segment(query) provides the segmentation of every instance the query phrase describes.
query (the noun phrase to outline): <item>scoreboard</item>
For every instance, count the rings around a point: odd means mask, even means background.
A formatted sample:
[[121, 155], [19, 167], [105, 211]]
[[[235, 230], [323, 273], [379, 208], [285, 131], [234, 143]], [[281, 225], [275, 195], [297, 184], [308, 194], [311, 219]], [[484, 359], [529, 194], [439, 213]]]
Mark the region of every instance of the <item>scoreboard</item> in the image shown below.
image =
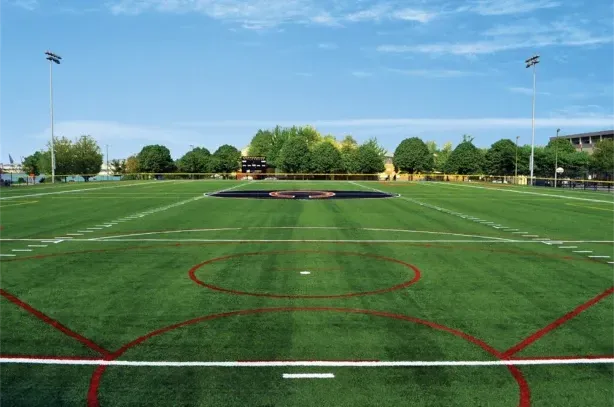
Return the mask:
[[255, 173], [266, 172], [267, 168], [267, 164], [266, 157], [262, 156], [243, 156], [242, 159], [242, 173]]

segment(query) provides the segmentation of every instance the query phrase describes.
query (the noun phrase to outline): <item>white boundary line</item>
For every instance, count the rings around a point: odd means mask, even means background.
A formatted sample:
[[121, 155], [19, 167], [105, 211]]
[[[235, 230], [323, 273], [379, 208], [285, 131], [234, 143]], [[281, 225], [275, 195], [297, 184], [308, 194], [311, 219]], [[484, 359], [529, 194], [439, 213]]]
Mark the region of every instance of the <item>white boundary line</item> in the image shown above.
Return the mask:
[[95, 190], [108, 189], [133, 186], [140, 186], [154, 183], [167, 182], [165, 181], [145, 181], [138, 183], [134, 183], [122, 185], [118, 185], [102, 187], [87, 188], [67, 190], [58, 191], [50, 192], [19, 195], [4, 197], [0, 197], [0, 200], [5, 200], [25, 198], [50, 195], [63, 194], [70, 193], [87, 192]]
[[320, 379], [335, 378], [335, 375], [332, 373], [313, 373], [293, 374], [285, 373], [281, 376], [285, 379], [315, 379], [313, 378]]
[[69, 365], [94, 365], [148, 367], [421, 367], [444, 366], [498, 366], [521, 365], [563, 365], [586, 364], [614, 364], [614, 358], [609, 357], [599, 358], [551, 359], [525, 359], [503, 360], [475, 361], [470, 360], [464, 361], [340, 361], [182, 361], [138, 361], [118, 360], [66, 359], [38, 358], [0, 357], [0, 363], [15, 364]]

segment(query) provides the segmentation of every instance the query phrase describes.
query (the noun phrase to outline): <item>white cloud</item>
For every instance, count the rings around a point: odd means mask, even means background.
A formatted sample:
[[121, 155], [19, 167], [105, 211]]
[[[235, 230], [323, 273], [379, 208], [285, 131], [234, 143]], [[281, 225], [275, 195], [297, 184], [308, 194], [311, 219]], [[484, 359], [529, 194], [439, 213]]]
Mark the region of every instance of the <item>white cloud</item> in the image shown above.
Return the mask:
[[[300, 124], [308, 124], [318, 127], [344, 128], [351, 127], [363, 128], [380, 127], [408, 127], [420, 129], [431, 129], [435, 130], [452, 129], [462, 132], [463, 129], [531, 129], [531, 117], [526, 118], [469, 118], [465, 119], [451, 118], [398, 118], [319, 120], [300, 120], [284, 121], [264, 120], [260, 121], [242, 120], [221, 121], [189, 122], [176, 123], [177, 126], [184, 126], [190, 128], [208, 128], [213, 127], [228, 128], [232, 127], [257, 128], [273, 127], [277, 125], [284, 126], [290, 126]], [[564, 127], [569, 129], [574, 128], [606, 128], [614, 126], [614, 115], [607, 115], [599, 116], [590, 115], [583, 117], [562, 117], [558, 118], [546, 117], [536, 118], [535, 125], [539, 128], [549, 128]]]
[[110, 11], [114, 14], [135, 15], [151, 11], [173, 13], [200, 13], [215, 19], [239, 23], [249, 29], [264, 29], [286, 23], [315, 24], [330, 26], [340, 26], [343, 21], [352, 23], [388, 20], [400, 20], [427, 23], [437, 15], [433, 12], [419, 9], [407, 8], [400, 8], [384, 0], [374, 0], [369, 8], [357, 8], [357, 2], [349, 0], [336, 0], [332, 4], [315, 0], [155, 0], [112, 0], [108, 5]]
[[[522, 87], [509, 87], [508, 90], [513, 93], [515, 93], [532, 96], [533, 94], [533, 90], [532, 88]], [[535, 92], [539, 95], [550, 95], [550, 93], [548, 92]]]
[[427, 77], [434, 78], [452, 78], [470, 76], [479, 75], [475, 72], [464, 71], [458, 70], [434, 69], [421, 69], [405, 70], [401, 69], [389, 68], [389, 71], [409, 76]]
[[401, 10], [395, 11], [392, 16], [396, 19], [408, 21], [414, 21], [422, 23], [426, 23], [430, 21], [437, 16], [435, 13], [429, 12], [423, 10], [419, 10], [407, 8]]
[[37, 0], [14, 0], [10, 3], [13, 5], [24, 9], [30, 11], [32, 11], [38, 8], [39, 4]]
[[351, 74], [356, 77], [359, 78], [371, 77], [372, 75], [373, 74], [368, 72], [362, 71], [353, 71]]
[[338, 45], [334, 43], [320, 43], [319, 45], [318, 43], [318, 48], [328, 50], [333, 50], [338, 48]]
[[552, 0], [475, 0], [466, 5], [459, 8], [458, 11], [470, 11], [485, 16], [489, 16], [506, 15], [528, 13], [541, 9], [546, 9], [558, 7], [562, 3]]

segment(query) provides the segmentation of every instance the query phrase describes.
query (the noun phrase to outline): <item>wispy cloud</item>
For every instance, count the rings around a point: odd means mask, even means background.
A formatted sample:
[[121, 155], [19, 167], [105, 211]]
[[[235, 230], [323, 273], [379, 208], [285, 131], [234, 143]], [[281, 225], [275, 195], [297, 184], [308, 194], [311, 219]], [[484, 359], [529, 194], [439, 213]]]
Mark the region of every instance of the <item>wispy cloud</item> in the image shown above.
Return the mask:
[[542, 9], [554, 8], [561, 5], [560, 1], [548, 0], [475, 0], [466, 5], [459, 7], [458, 11], [470, 11], [485, 16], [507, 15], [527, 13]]
[[591, 46], [612, 43], [613, 39], [611, 33], [599, 32], [593, 32], [582, 26], [567, 20], [543, 25], [533, 19], [520, 24], [515, 24], [493, 27], [483, 32], [478, 40], [470, 42], [444, 43], [432, 43], [409, 45], [381, 45], [377, 47], [378, 51], [388, 53], [419, 53], [441, 55], [447, 54], [456, 55], [468, 55], [490, 54], [505, 51], [530, 48], [537, 49], [551, 46], [572, 47]]
[[[522, 87], [509, 87], [508, 90], [509, 92], [532, 96], [533, 94], [533, 90], [532, 88]], [[535, 92], [539, 95], [550, 95], [550, 93], [548, 92]]]
[[351, 73], [354, 77], [361, 78], [369, 77], [373, 76], [373, 74], [369, 72], [363, 71], [354, 71]]
[[32, 11], [38, 8], [39, 4], [37, 0], [14, 0], [9, 3], [17, 7], [30, 11]]
[[[342, 128], [353, 127], [359, 128], [384, 127], [409, 127], [423, 129], [453, 129], [460, 132], [464, 129], [531, 129], [531, 118], [466, 118], [462, 119], [456, 118], [433, 118], [381, 118], [325, 120], [286, 120], [282, 121], [268, 120], [261, 120], [257, 121], [243, 120], [188, 122], [176, 123], [177, 126], [192, 128], [209, 128], [213, 127], [226, 128], [260, 128], [273, 127], [277, 125], [284, 126], [292, 126], [298, 123], [309, 124], [318, 127]], [[595, 116], [589, 115], [582, 117], [537, 117], [534, 125], [539, 128], [549, 128], [564, 127], [569, 129], [573, 128], [610, 127], [614, 125], [614, 116], [610, 115]]]
[[392, 68], [389, 68], [388, 71], [405, 75], [409, 76], [413, 76], [435, 78], [453, 78], [471, 76], [479, 75], [479, 73], [475, 72], [457, 70], [435, 69], [412, 69], [408, 70]]
[[319, 45], [318, 43], [318, 48], [328, 50], [333, 50], [338, 48], [338, 45], [334, 43], [320, 43]]
[[241, 0], [111, 0], [108, 6], [113, 14], [135, 15], [152, 11], [158, 12], [179, 13], [195, 12], [203, 14], [215, 19], [240, 23], [246, 29], [264, 29], [287, 23], [314, 24], [330, 26], [340, 26], [344, 23], [373, 22], [385, 20], [399, 20], [426, 23], [436, 17], [437, 12], [414, 8], [403, 8], [384, 0], [373, 2], [368, 6], [361, 8], [359, 2], [348, 0], [337, 0], [331, 5], [314, 0], [253, 0], [249, 1]]

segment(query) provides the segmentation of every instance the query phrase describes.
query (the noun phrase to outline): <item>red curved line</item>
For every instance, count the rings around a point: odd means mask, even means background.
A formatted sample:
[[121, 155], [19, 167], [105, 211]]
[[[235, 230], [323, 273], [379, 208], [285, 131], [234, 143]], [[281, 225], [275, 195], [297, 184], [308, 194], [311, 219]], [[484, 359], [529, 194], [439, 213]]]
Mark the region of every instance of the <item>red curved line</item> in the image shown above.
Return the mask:
[[[296, 250], [292, 251], [278, 251], [258, 252], [240, 253], [214, 258], [198, 264], [192, 267], [188, 273], [191, 280], [200, 285], [212, 290], [237, 295], [241, 295], [281, 299], [295, 298], [312, 299], [323, 299], [344, 298], [382, 294], [402, 289], [414, 284], [421, 278], [421, 271], [415, 266], [400, 260], [372, 254], [340, 251], [306, 250]], [[376, 259], [397, 263], [413, 270], [414, 276], [412, 279], [393, 286], [371, 291], [357, 292], [335, 295], [292, 295], [261, 293], [248, 292], [244, 291], [229, 289], [206, 283], [196, 276], [196, 272], [203, 266], [216, 262], [242, 256], [251, 256], [271, 254], [291, 254], [294, 253], [321, 253], [350, 255], [375, 258]]]
[[[502, 354], [482, 340], [458, 330], [434, 322], [399, 314], [361, 309], [326, 307], [281, 307], [277, 308], [264, 308], [235, 311], [203, 316], [178, 323], [153, 331], [126, 344], [109, 356], [108, 360], [114, 360], [118, 358], [131, 348], [138, 345], [155, 336], [186, 326], [206, 321], [225, 317], [275, 312], [320, 311], [373, 315], [407, 321], [419, 324], [452, 334], [480, 347], [498, 359], [502, 359]], [[530, 407], [530, 389], [522, 373], [515, 365], [506, 366], [519, 386], [519, 407]], [[106, 365], [101, 365], [93, 372], [87, 398], [89, 407], [100, 407], [98, 392], [102, 377], [107, 367]]]

